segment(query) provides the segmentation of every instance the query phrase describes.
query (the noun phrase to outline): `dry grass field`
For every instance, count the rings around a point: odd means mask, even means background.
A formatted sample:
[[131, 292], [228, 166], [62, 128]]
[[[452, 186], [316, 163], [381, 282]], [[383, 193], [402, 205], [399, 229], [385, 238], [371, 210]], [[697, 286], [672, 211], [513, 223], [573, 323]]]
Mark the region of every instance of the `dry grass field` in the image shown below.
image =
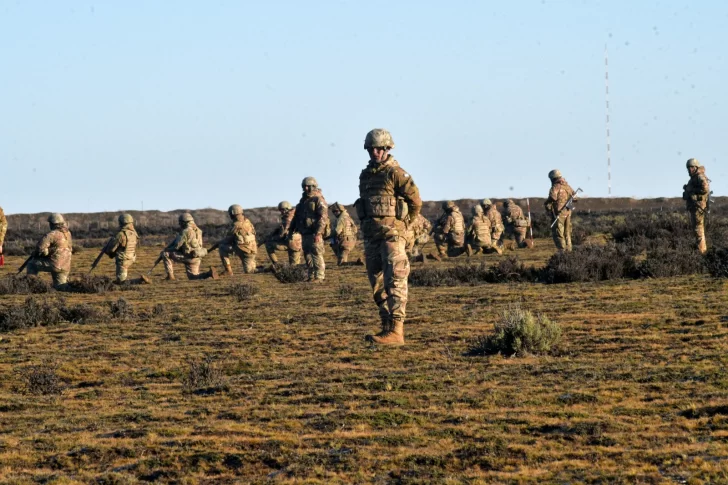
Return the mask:
[[[162, 282], [163, 268], [157, 267], [153, 284], [98, 294], [51, 293], [45, 298], [64, 298], [67, 304], [88, 304], [105, 311], [122, 297], [129, 306], [103, 322], [31, 328], [0, 334], [0, 484], [250, 483], [562, 483], [728, 484], [728, 285], [707, 276], [554, 285], [517, 283], [411, 289], [405, 348], [375, 348], [364, 342], [364, 334], [377, 330], [378, 320], [363, 266], [336, 268], [329, 252], [326, 284], [281, 284], [269, 273], [239, 275], [214, 281], [187, 281], [180, 266], [176, 282]], [[498, 313], [516, 302], [561, 324], [563, 340], [551, 355], [475, 357], [466, 354], [475, 337], [490, 333]], [[551, 240], [537, 240], [535, 250], [516, 252], [529, 265], [542, 266], [553, 252]], [[150, 267], [160, 248], [143, 246], [133, 275]], [[97, 251], [84, 248], [73, 260], [77, 274], [87, 271]], [[252, 283], [259, 291], [250, 297], [230, 295], [232, 284]], [[27, 295], [0, 296], [0, 308], [23, 304]], [[14, 273], [24, 258], [8, 257], [0, 277]], [[33, 381], [32, 366], [43, 376], [55, 371], [59, 382]], [[113, 275], [113, 262], [105, 258], [95, 273]], [[464, 263], [464, 257], [427, 266]], [[205, 259], [219, 267], [217, 252]]]

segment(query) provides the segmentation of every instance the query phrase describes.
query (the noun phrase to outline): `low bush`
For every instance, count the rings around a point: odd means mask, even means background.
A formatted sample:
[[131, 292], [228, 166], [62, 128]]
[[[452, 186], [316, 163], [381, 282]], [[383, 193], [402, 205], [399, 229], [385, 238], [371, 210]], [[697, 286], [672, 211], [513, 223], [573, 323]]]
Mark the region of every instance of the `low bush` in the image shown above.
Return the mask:
[[65, 321], [73, 323], [83, 324], [96, 323], [104, 321], [108, 319], [108, 315], [104, 314], [100, 309], [86, 304], [79, 304], [71, 307], [67, 307], [64, 305], [60, 308], [61, 318]]
[[430, 287], [445, 286], [472, 285], [487, 283], [499, 283], [519, 281], [534, 281], [539, 279], [539, 271], [532, 268], [528, 268], [514, 255], [488, 267], [485, 262], [479, 264], [461, 264], [451, 267], [441, 268], [425, 267], [412, 270], [409, 276], [409, 284], [413, 286], [426, 286]]
[[728, 248], [722, 247], [720, 248], [710, 248], [705, 257], [705, 267], [707, 271], [711, 276], [716, 277], [728, 278]]
[[239, 284], [234, 284], [230, 286], [227, 290], [228, 294], [232, 295], [240, 302], [242, 302], [250, 299], [254, 296], [259, 293], [259, 289], [256, 285], [249, 283], [243, 283]]
[[302, 265], [275, 264], [273, 267], [274, 276], [282, 283], [298, 283], [307, 281], [308, 277], [308, 271], [306, 267]]
[[114, 289], [114, 280], [107, 276], [100, 276], [84, 275], [77, 279], [69, 280], [64, 290], [65, 291], [73, 293], [96, 294], [103, 294]]
[[9, 309], [0, 315], [0, 331], [6, 332], [19, 329], [30, 328], [40, 326], [47, 326], [57, 324], [63, 321], [60, 302], [44, 298], [32, 297], [28, 297], [23, 304]]
[[227, 383], [222, 371], [216, 364], [211, 356], [206, 356], [201, 359], [188, 361], [188, 368], [182, 379], [183, 392], [188, 393], [206, 394], [228, 389]]
[[509, 356], [513, 355], [540, 354], [549, 352], [559, 342], [562, 332], [559, 324], [542, 315], [533, 315], [530, 311], [522, 309], [518, 304], [502, 311], [498, 320], [495, 324], [493, 334], [476, 338], [466, 354], [475, 356], [501, 354]]
[[647, 251], [646, 258], [637, 265], [637, 269], [639, 276], [648, 278], [671, 277], [694, 274], [704, 273], [706, 269], [705, 257], [696, 250], [693, 244], [681, 243], [677, 247], [673, 247], [666, 245], [658, 245]]
[[52, 291], [52, 285], [45, 280], [37, 276], [33, 275], [19, 274], [21, 275], [11, 275], [0, 279], [0, 295], [23, 294], [42, 294]]
[[111, 316], [114, 319], [123, 321], [127, 321], [132, 319], [135, 315], [133, 308], [124, 298], [120, 298], [115, 301], [107, 302]]
[[619, 279], [635, 275], [635, 264], [633, 258], [629, 255], [619, 246], [611, 244], [605, 246], [597, 245], [576, 246], [572, 252], [557, 252], [549, 260], [543, 271], [543, 280], [547, 283], [564, 283], [597, 281]]
[[65, 387], [57, 374], [55, 365], [47, 363], [24, 367], [16, 371], [23, 385], [20, 391], [25, 394], [42, 395], [57, 395], [62, 393]]

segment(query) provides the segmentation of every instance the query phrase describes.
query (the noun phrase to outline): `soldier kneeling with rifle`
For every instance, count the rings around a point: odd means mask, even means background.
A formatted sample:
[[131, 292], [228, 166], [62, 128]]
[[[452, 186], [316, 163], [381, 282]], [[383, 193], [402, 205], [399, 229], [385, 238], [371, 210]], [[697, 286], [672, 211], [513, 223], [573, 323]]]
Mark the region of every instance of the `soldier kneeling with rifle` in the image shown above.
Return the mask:
[[[134, 227], [134, 222], [133, 217], [129, 214], [121, 214], [118, 219], [120, 231], [108, 241], [90, 267], [89, 274], [94, 270], [99, 263], [104, 254], [111, 258], [115, 258], [116, 270], [116, 283], [119, 284], [127, 281], [128, 270], [134, 263], [136, 259], [136, 249], [139, 239], [138, 235]], [[128, 281], [135, 284], [144, 283], [150, 283], [151, 281], [146, 275], [140, 275], [140, 278]]]

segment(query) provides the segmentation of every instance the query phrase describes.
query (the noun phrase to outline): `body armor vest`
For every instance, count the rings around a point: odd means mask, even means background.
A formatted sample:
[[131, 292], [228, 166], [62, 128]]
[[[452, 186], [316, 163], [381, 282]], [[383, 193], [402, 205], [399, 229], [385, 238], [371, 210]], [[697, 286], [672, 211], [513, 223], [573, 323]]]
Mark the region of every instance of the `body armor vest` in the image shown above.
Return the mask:
[[453, 223], [451, 228], [451, 232], [458, 234], [462, 234], [465, 230], [465, 226], [463, 217], [461, 212], [456, 211], [452, 211], [451, 215], [453, 219]]
[[491, 227], [489, 219], [484, 215], [479, 215], [474, 217], [472, 222], [473, 230], [473, 236], [477, 241], [482, 242], [486, 242], [490, 240]]
[[126, 228], [121, 230], [124, 235], [126, 239], [126, 244], [121, 250], [126, 254], [130, 256], [135, 255], [135, 250], [137, 246], [138, 242], [138, 235], [134, 229]]
[[362, 171], [359, 184], [360, 194], [360, 201], [361, 207], [357, 209], [363, 217], [361, 218], [374, 217], [397, 217], [397, 200], [394, 190], [394, 186], [390, 177], [390, 172], [395, 166], [389, 163], [380, 169], [374, 170], [368, 168]]

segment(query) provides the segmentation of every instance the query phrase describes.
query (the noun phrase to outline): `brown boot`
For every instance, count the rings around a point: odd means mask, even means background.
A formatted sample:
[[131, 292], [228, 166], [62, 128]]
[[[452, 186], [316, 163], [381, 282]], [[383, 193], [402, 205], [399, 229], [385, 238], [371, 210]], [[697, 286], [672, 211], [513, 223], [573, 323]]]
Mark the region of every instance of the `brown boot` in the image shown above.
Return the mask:
[[496, 244], [492, 246], [494, 250], [497, 254], [502, 255], [503, 253], [503, 251], [501, 247], [497, 244]]
[[381, 330], [377, 334], [371, 335], [366, 335], [365, 340], [369, 342], [374, 342], [373, 337], [382, 337], [388, 334], [392, 330], [391, 321], [388, 316], [386, 317], [381, 317]]
[[390, 330], [383, 335], [373, 335], [369, 340], [374, 343], [382, 345], [390, 345], [395, 346], [404, 345], [405, 341], [404, 342], [403, 321], [401, 320], [394, 320], [391, 325]]
[[465, 248], [465, 251], [468, 257], [471, 257], [473, 253], [471, 246], [468, 243]]
[[171, 274], [169, 274], [163, 279], [166, 281], [171, 281], [176, 280], [175, 276]]
[[208, 272], [205, 273], [202, 279], [210, 279], [217, 280], [219, 277], [217, 272], [214, 267], [210, 267]]
[[437, 254], [431, 252], [430, 254], [429, 252], [429, 257], [433, 259], [434, 260], [438, 261], [442, 261], [442, 258]]
[[219, 275], [222, 276], [231, 276], [234, 274], [230, 265], [225, 265], [224, 268], [223, 272]]

